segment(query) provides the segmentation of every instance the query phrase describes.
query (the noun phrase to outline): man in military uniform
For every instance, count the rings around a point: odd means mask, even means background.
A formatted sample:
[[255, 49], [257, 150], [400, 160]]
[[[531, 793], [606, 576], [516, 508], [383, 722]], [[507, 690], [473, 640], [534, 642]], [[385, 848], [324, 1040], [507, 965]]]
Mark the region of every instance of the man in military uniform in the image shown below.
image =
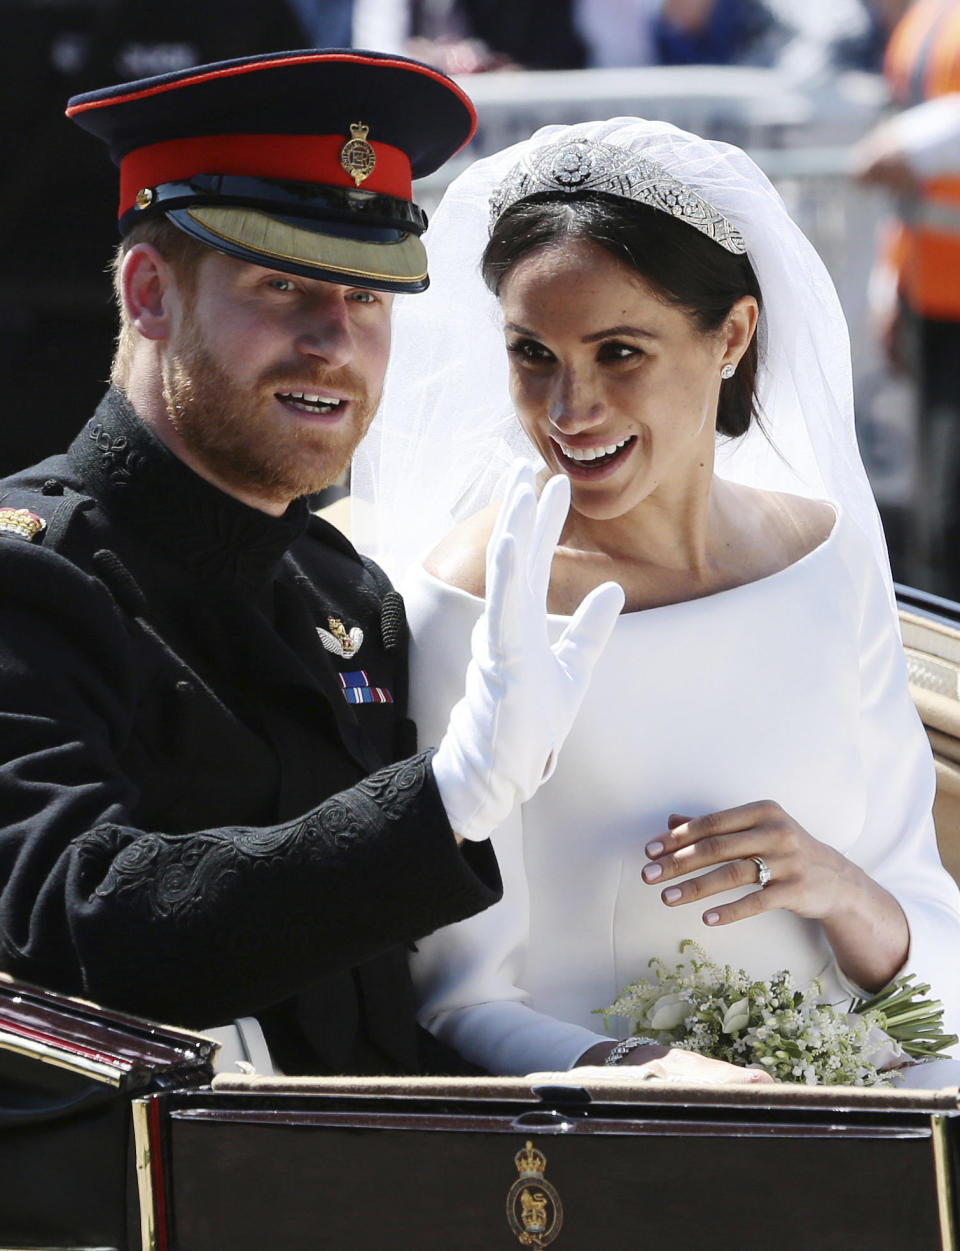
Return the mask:
[[115, 196], [115, 180], [109, 161], [90, 160], [89, 147], [62, 118], [66, 97], [111, 83], [146, 77], [258, 51], [351, 44], [348, 0], [164, 0], [2, 0], [3, 40], [0, 44], [0, 116], [3, 122], [0, 216], [0, 372], [6, 414], [31, 413], [30, 420], [5, 420], [0, 427], [0, 477], [65, 448], [101, 398], [109, 371], [114, 331], [109, 282], [103, 265], [115, 240], [116, 226], [105, 209]]
[[490, 603], [460, 704], [437, 751], [416, 753], [414, 729], [405, 716], [406, 644], [402, 603], [381, 572], [309, 510], [303, 497], [338, 477], [374, 414], [387, 361], [391, 294], [425, 288], [424, 217], [411, 201], [411, 179], [432, 171], [471, 136], [474, 112], [460, 89], [429, 66], [373, 53], [304, 51], [203, 66], [75, 97], [67, 114], [107, 144], [120, 169], [121, 252], [115, 268], [122, 323], [110, 392], [67, 452], [0, 483], [0, 968], [27, 980], [177, 1023], [207, 1028], [256, 1015], [276, 1062], [287, 1072], [416, 1071], [430, 1061], [414, 1023], [404, 950], [416, 937], [491, 904], [500, 888], [487, 834], [516, 800], [533, 792], [562, 740], [621, 601], [616, 588], [594, 593], [560, 651], [535, 628], [565, 501], [550, 487], [536, 504], [531, 482], [520, 477], [491, 546]]

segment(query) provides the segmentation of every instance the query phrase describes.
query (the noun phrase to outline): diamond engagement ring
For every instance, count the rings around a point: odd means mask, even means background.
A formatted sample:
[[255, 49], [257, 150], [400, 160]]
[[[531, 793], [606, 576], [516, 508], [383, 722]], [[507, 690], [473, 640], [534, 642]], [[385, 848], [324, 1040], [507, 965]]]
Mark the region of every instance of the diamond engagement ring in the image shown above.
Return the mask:
[[770, 882], [772, 878], [771, 872], [764, 858], [757, 856], [752, 856], [748, 858], [756, 864], [758, 873], [758, 882], [760, 889], [764, 889]]

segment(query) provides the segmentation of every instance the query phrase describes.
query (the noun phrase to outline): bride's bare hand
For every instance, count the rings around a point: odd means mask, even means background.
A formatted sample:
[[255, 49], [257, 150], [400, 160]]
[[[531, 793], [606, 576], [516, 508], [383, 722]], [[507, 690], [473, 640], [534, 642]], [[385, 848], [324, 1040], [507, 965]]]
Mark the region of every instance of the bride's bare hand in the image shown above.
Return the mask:
[[825, 921], [843, 908], [844, 882], [853, 866], [837, 851], [813, 838], [774, 801], [760, 801], [695, 818], [673, 815], [668, 819], [669, 831], [645, 846], [650, 861], [643, 870], [644, 881], [659, 886], [703, 868], [709, 871], [661, 889], [662, 902], [672, 907], [704, 900], [732, 889], [759, 884], [759, 866], [751, 857], [761, 857], [770, 872], [767, 888], [750, 892], [738, 900], [710, 908], [702, 915], [706, 925], [725, 925], [773, 909], [785, 909], [805, 917]]
[[[668, 820], [669, 831], [645, 846], [650, 861], [643, 869], [644, 880], [661, 888], [661, 900], [670, 907], [705, 900], [719, 893], [758, 884], [760, 867], [752, 857], [760, 857], [770, 874], [766, 888], [750, 890], [737, 901], [709, 906], [701, 917], [708, 926], [721, 926], [779, 908], [820, 921], [841, 969], [856, 984], [870, 991], [881, 988], [902, 969], [911, 944], [907, 919], [897, 899], [859, 867], [831, 847], [815, 839], [773, 801], [761, 801], [695, 818], [673, 814]], [[671, 881], [702, 869], [706, 871], [681, 882]]]

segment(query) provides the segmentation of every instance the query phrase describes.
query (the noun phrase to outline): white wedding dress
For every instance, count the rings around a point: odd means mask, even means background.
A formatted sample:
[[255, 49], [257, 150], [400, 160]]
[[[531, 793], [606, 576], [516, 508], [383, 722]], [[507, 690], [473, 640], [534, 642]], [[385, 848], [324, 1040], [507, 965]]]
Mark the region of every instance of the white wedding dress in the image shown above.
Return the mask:
[[[944, 1001], [946, 1029], [960, 1033], [960, 892], [939, 862], [931, 814], [935, 780], [928, 743], [911, 701], [887, 591], [860, 531], [840, 514], [830, 535], [818, 548], [780, 573], [702, 599], [623, 615], [595, 672], [590, 690], [552, 779], [493, 837], [506, 888], [502, 903], [420, 942], [413, 964], [423, 1024], [473, 1062], [503, 1075], [568, 1068], [605, 1033], [594, 1010], [610, 1004], [621, 987], [645, 974], [652, 955], [675, 965], [682, 938], [695, 938], [713, 958], [764, 977], [788, 967], [800, 981], [819, 975], [830, 998], [845, 1005], [854, 990], [839, 973], [818, 923], [779, 910], [713, 930], [700, 920], [708, 904], [667, 907], [641, 876], [645, 842], [665, 831], [668, 813], [698, 815], [761, 799], [774, 799], [808, 831], [858, 864], [900, 901], [909, 922], [911, 943], [907, 966]], [[411, 679], [412, 707], [423, 747], [437, 743], [462, 689], [471, 629], [481, 610], [481, 601], [418, 569], [403, 586], [414, 642]], [[566, 619], [550, 618], [558, 634]]]

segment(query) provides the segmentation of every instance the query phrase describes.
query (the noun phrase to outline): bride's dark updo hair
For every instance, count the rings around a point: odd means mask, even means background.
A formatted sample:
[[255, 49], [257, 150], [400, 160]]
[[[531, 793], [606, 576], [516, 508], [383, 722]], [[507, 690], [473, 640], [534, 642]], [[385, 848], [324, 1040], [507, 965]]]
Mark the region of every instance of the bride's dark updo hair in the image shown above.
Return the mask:
[[[667, 302], [686, 310], [703, 333], [717, 332], [737, 299], [750, 294], [762, 308], [760, 288], [748, 257], [731, 253], [689, 224], [645, 204], [602, 193], [558, 194], [550, 192], [523, 199], [508, 208], [499, 218], [482, 257], [481, 272], [486, 285], [496, 295], [513, 266], [529, 252], [563, 240], [584, 239], [596, 244], [633, 269]], [[716, 425], [720, 434], [735, 438], [745, 433], [754, 419], [759, 419], [755, 388], [759, 356], [756, 333], [731, 379], [721, 382]]]

